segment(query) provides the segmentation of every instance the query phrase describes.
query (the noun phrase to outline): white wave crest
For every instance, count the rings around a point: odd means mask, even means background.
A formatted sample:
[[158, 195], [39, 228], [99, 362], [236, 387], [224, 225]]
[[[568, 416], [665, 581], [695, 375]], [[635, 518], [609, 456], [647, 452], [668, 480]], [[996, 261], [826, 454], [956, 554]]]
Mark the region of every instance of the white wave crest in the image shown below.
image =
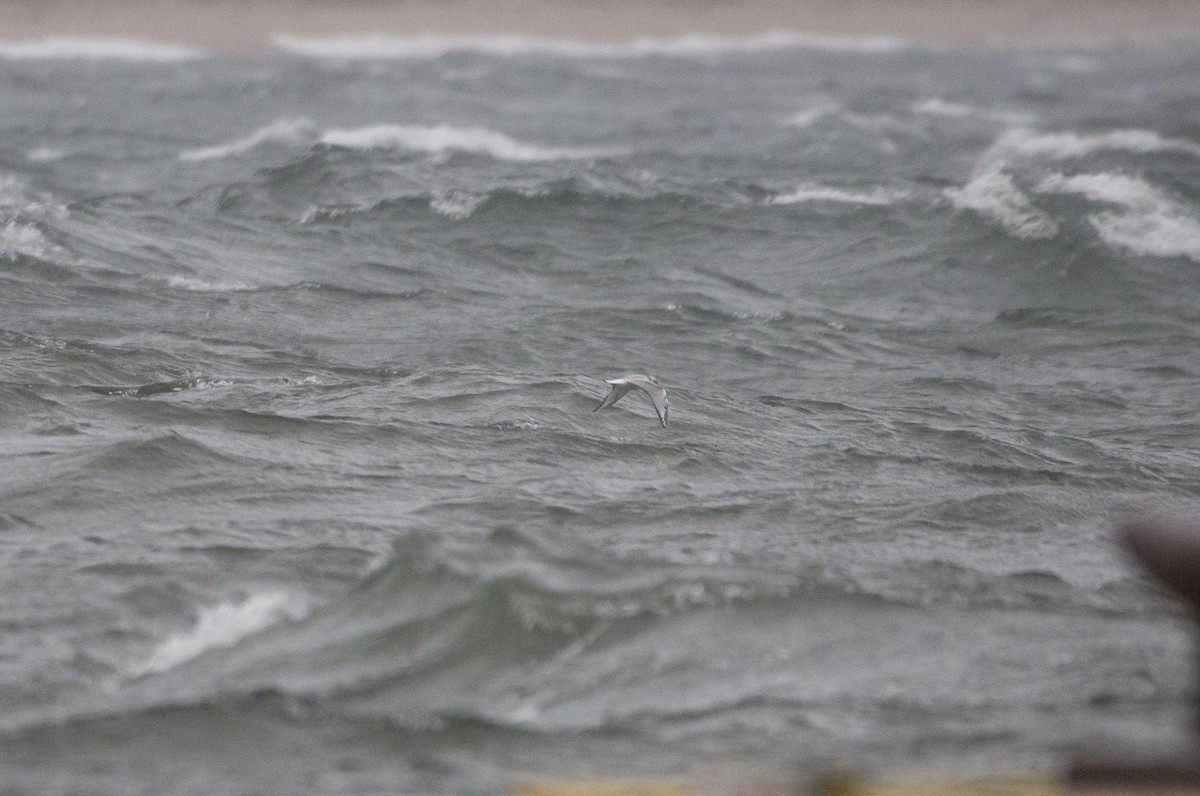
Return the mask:
[[801, 128], [809, 128], [825, 117], [839, 111], [841, 106], [828, 102], [818, 102], [811, 104], [789, 117], [785, 123], [789, 126]]
[[299, 223], [304, 226], [320, 223], [334, 221], [344, 216], [361, 212], [367, 208], [363, 204], [343, 202], [310, 206], [301, 217]]
[[233, 292], [256, 289], [251, 285], [239, 282], [231, 282], [221, 281], [213, 282], [177, 275], [168, 278], [167, 282], [168, 286], [177, 289], [196, 292]]
[[206, 51], [193, 47], [125, 39], [72, 37], [57, 36], [37, 40], [0, 42], [0, 58], [12, 60], [63, 60], [70, 59], [93, 60], [114, 60], [139, 62], [171, 63], [203, 58], [207, 55]]
[[543, 147], [519, 142], [502, 133], [482, 128], [459, 128], [446, 125], [430, 126], [411, 126], [386, 124], [350, 129], [331, 129], [320, 136], [320, 142], [328, 145], [357, 149], [375, 149], [379, 148], [409, 150], [438, 154], [456, 151], [483, 154], [502, 160], [519, 161], [538, 161], [610, 157], [623, 153], [617, 150]]
[[200, 161], [225, 158], [244, 154], [262, 144], [270, 142], [299, 142], [315, 136], [315, 127], [311, 121], [301, 118], [283, 118], [274, 121], [256, 130], [246, 137], [222, 144], [185, 151], [179, 154], [179, 159], [185, 161]]
[[642, 37], [622, 42], [600, 42], [566, 39], [517, 36], [466, 36], [432, 35], [406, 36], [376, 35], [322, 38], [277, 34], [272, 39], [274, 46], [295, 54], [311, 57], [344, 60], [377, 59], [435, 59], [453, 52], [471, 52], [504, 57], [538, 55], [577, 58], [600, 58], [613, 59], [655, 56], [696, 57], [733, 53], [799, 48], [869, 53], [892, 52], [912, 47], [911, 42], [899, 38], [879, 37], [857, 38], [813, 35], [790, 32], [776, 32], [753, 36], [729, 37], [696, 34], [665, 38]]
[[21, 255], [41, 259], [55, 259], [60, 252], [58, 248], [46, 240], [42, 232], [34, 225], [9, 221], [6, 225], [0, 228], [0, 256], [11, 259]]
[[67, 153], [63, 150], [53, 147], [43, 146], [31, 149], [26, 152], [26, 157], [30, 162], [39, 163], [49, 163], [58, 161], [66, 157]]
[[806, 184], [787, 194], [776, 196], [768, 200], [768, 204], [777, 205], [786, 205], [810, 202], [826, 202], [876, 206], [887, 206], [907, 197], [906, 193], [879, 187], [866, 192], [855, 192], [814, 184]]
[[15, 175], [0, 173], [0, 256], [9, 259], [24, 256], [45, 260], [63, 261], [70, 258], [67, 252], [47, 239], [39, 227], [38, 222], [50, 222], [64, 220], [69, 214], [66, 206], [54, 202], [48, 197], [35, 198], [30, 196], [27, 184]]
[[455, 220], [462, 220], [468, 217], [486, 200], [487, 196], [461, 191], [445, 191], [437, 194], [431, 199], [430, 204], [431, 209], [440, 214]]
[[987, 121], [997, 121], [1008, 124], [1029, 124], [1032, 120], [1032, 115], [1025, 113], [982, 108], [973, 105], [945, 100], [938, 98], [930, 98], [912, 105], [912, 109], [915, 114], [948, 118], [980, 119]]
[[1049, 238], [1057, 234], [1059, 226], [1051, 217], [1037, 208], [1015, 183], [1011, 175], [1007, 173], [997, 164], [976, 176], [962, 188], [946, 189], [945, 194], [956, 209], [973, 211], [984, 217], [997, 222], [1009, 233], [1025, 239]]
[[307, 614], [308, 608], [304, 600], [282, 592], [267, 592], [253, 595], [240, 602], [219, 604], [201, 609], [193, 628], [184, 632], [171, 635], [160, 644], [145, 661], [132, 667], [130, 673], [135, 676], [165, 671], [213, 649], [230, 647], [240, 640], [273, 625], [286, 621], [297, 621]]
[[1141, 179], [1122, 174], [1099, 173], [1101, 174], [1082, 174], [1069, 176], [1058, 174], [1048, 176], [1036, 187], [1040, 193], [1065, 193], [1081, 195], [1093, 201], [1110, 203], [1132, 208], [1158, 206], [1162, 204], [1162, 195], [1153, 186]]
[[1101, 238], [1108, 246], [1145, 256], [1170, 257], [1181, 256], [1200, 263], [1200, 220], [1188, 212], [1183, 205], [1142, 179], [1122, 174], [1099, 173], [1068, 176], [1059, 174], [1046, 177], [1037, 188], [1039, 192], [1081, 195], [1092, 201], [1119, 206], [1120, 210], [1106, 211], [1091, 215], [1088, 220]]
[[1121, 151], [1142, 154], [1165, 152], [1176, 152], [1200, 157], [1200, 144], [1185, 139], [1167, 138], [1154, 131], [1137, 129], [1115, 130], [1104, 133], [1090, 134], [1080, 134], [1071, 132], [1043, 133], [1027, 128], [1017, 128], [1006, 131], [988, 152], [989, 160], [998, 160], [1015, 155], [1061, 159], [1077, 158], [1102, 151]]

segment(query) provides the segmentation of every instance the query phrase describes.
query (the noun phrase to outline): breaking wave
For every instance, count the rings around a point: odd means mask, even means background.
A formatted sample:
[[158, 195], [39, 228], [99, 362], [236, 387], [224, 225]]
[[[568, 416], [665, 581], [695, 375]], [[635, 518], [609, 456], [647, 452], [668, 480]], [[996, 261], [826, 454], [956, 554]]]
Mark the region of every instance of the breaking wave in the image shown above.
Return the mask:
[[502, 133], [481, 127], [463, 128], [446, 125], [427, 126], [382, 124], [366, 127], [328, 130], [320, 136], [320, 142], [327, 145], [355, 149], [396, 149], [438, 154], [461, 152], [486, 155], [497, 159], [523, 162], [580, 159], [616, 156], [625, 153], [621, 150], [584, 148], [547, 147], [520, 142]]
[[998, 159], [1015, 155], [1061, 159], [1078, 158], [1103, 151], [1122, 151], [1140, 154], [1174, 152], [1200, 157], [1200, 144], [1184, 139], [1165, 137], [1151, 130], [1131, 129], [1115, 130], [1103, 133], [1083, 134], [1072, 132], [1046, 133], [1027, 128], [1015, 128], [1003, 134], [989, 152], [989, 159]]
[[285, 119], [276, 120], [256, 130], [248, 136], [227, 143], [184, 151], [179, 155], [179, 159], [185, 161], [203, 161], [241, 155], [265, 143], [280, 142], [286, 143], [299, 142], [312, 138], [315, 134], [312, 122], [306, 119]]
[[768, 200], [769, 204], [786, 205], [810, 202], [826, 202], [876, 206], [887, 206], [905, 198], [907, 193], [879, 187], [863, 192], [856, 192], [815, 184], [806, 184], [789, 193], [776, 196]]
[[1068, 176], [1058, 174], [1047, 177], [1038, 187], [1039, 192], [1082, 195], [1090, 201], [1113, 205], [1120, 209], [1092, 214], [1088, 219], [1103, 241], [1113, 247], [1139, 255], [1165, 257], [1182, 256], [1200, 263], [1200, 221], [1181, 204], [1143, 179], [1120, 174], [1099, 173]]
[[947, 189], [944, 193], [956, 209], [973, 211], [1000, 224], [1009, 233], [1024, 239], [1049, 238], [1058, 233], [1059, 225], [1051, 216], [1036, 207], [1031, 200], [1016, 184], [1012, 175], [996, 165], [971, 179], [964, 187]]
[[308, 609], [304, 600], [283, 592], [266, 592], [252, 595], [241, 601], [217, 604], [200, 610], [194, 626], [189, 630], [172, 635], [158, 645], [146, 660], [132, 667], [130, 674], [137, 676], [166, 671], [184, 662], [196, 658], [210, 650], [229, 647], [241, 640], [270, 626], [286, 621], [297, 621], [307, 614]]

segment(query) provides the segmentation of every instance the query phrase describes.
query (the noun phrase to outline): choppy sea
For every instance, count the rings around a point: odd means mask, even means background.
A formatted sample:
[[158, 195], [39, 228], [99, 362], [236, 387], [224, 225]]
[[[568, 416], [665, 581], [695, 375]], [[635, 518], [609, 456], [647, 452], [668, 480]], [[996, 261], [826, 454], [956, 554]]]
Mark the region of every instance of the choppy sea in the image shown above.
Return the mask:
[[[746, 39], [691, 37], [603, 45], [519, 38], [277, 39], [269, 52], [242, 56], [129, 41], [55, 39], [0, 44], [0, 789], [9, 794], [501, 794], [529, 775], [672, 775], [750, 761], [807, 776], [831, 767], [1038, 770], [1061, 765], [1081, 736], [1162, 739], [1185, 726], [1192, 680], [1185, 615], [1115, 547], [1113, 528], [1131, 512], [1195, 510], [1200, 488], [1200, 44], [944, 47], [778, 34]], [[593, 413], [613, 376], [652, 373], [671, 397], [667, 428], [640, 394]]]

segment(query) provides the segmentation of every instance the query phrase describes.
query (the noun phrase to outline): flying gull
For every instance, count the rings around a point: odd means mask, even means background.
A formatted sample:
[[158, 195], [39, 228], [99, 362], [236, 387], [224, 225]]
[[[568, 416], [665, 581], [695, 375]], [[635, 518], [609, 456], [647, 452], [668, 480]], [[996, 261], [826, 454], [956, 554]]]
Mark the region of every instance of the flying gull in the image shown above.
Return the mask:
[[658, 383], [655, 378], [642, 374], [630, 374], [619, 378], [603, 380], [611, 386], [611, 390], [594, 411], [598, 411], [614, 404], [627, 394], [632, 388], [637, 387], [647, 394], [652, 402], [655, 410], [662, 426], [666, 428], [668, 417], [668, 408], [667, 393]]

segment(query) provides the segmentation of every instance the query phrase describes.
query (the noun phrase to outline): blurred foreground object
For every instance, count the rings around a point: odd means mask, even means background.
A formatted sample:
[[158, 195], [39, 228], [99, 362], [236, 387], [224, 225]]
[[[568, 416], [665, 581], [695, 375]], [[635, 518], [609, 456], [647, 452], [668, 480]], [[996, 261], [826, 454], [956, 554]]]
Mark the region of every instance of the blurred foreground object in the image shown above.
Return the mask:
[[[1063, 776], [1052, 773], [1005, 777], [956, 777], [934, 772], [896, 777], [849, 775], [832, 775], [815, 784], [806, 785], [786, 777], [756, 776], [752, 770], [725, 772], [725, 776], [695, 776], [682, 779], [547, 779], [518, 785], [513, 796], [740, 796], [790, 796], [811, 793], [820, 796], [1063, 796], [1087, 794], [1162, 796], [1200, 793], [1200, 701], [1184, 743], [1173, 749], [1158, 751], [1137, 750], [1112, 743], [1092, 743], [1080, 749]], [[1154, 518], [1127, 523], [1121, 530], [1121, 541], [1147, 570], [1186, 602], [1194, 620], [1200, 625], [1200, 526], [1172, 519]]]
[[[1149, 789], [1164, 791], [1200, 793], [1200, 709], [1196, 710], [1188, 736], [1178, 748], [1163, 752], [1129, 750], [1110, 744], [1094, 744], [1084, 747], [1076, 756], [1068, 772], [1068, 783], [1077, 788]], [[1200, 526], [1169, 518], [1149, 518], [1128, 523], [1122, 530], [1122, 541], [1147, 570], [1185, 601], [1195, 622], [1200, 623]]]

